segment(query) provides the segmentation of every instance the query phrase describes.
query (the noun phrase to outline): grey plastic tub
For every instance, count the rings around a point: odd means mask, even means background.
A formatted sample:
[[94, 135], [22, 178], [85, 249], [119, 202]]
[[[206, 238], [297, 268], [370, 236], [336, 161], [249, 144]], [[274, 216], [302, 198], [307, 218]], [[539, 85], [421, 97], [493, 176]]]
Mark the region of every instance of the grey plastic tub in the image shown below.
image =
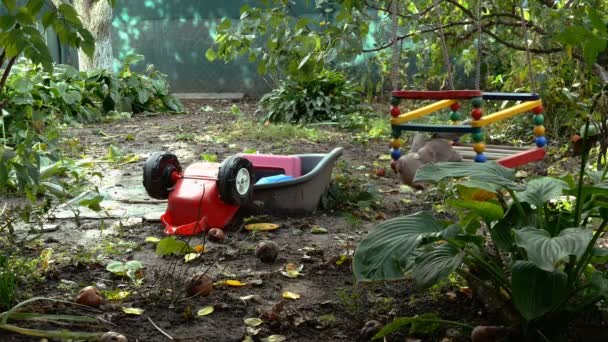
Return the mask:
[[253, 192], [253, 200], [251, 204], [244, 207], [245, 211], [253, 213], [298, 214], [307, 214], [315, 212], [317, 210], [321, 197], [329, 186], [331, 179], [332, 171], [337, 159], [342, 155], [342, 148], [337, 148], [326, 154], [305, 154], [297, 155], [301, 160], [301, 172], [302, 176], [290, 180], [268, 184], [254, 185]]

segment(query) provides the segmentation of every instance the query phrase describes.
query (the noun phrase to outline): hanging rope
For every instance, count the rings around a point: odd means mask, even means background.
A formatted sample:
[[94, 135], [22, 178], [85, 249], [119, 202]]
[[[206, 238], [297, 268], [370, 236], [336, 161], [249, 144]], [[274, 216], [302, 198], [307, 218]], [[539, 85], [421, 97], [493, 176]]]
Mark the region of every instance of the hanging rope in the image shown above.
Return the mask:
[[454, 89], [454, 85], [453, 81], [452, 70], [449, 53], [447, 47], [443, 26], [442, 18], [443, 12], [438, 0], [435, 5], [438, 6], [439, 28], [439, 32], [441, 40], [444, 57], [444, 62], [446, 66], [447, 70], [447, 74], [448, 78], [447, 79], [448, 85], [452, 91]]
[[392, 63], [390, 75], [390, 79], [393, 90], [399, 90], [398, 77], [398, 68], [400, 53], [400, 47], [397, 43], [398, 14], [399, 8], [398, 0], [393, 0], [390, 5], [390, 9], [392, 17], [391, 37], [392, 45]]
[[477, 1], [477, 29], [478, 33], [477, 44], [477, 50], [476, 69], [476, 73], [475, 84], [476, 90], [480, 90], [481, 68], [482, 43], [482, 37], [481, 14], [481, 6], [482, 0]]
[[522, 27], [523, 31], [524, 43], [526, 50], [526, 56], [528, 67], [528, 76], [531, 87], [533, 93], [536, 93], [535, 75], [533, 70], [531, 53], [529, 45], [528, 36], [528, 29], [527, 22], [525, 18], [524, 4], [523, 0], [522, 0], [520, 4], [521, 15], [522, 19]]

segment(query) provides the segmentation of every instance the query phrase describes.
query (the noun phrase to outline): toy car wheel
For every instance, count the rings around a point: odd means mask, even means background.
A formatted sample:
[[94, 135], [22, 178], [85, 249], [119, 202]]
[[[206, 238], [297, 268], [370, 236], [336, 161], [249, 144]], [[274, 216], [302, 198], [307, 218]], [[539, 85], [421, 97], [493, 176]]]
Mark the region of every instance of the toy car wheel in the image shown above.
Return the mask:
[[167, 199], [170, 192], [175, 184], [172, 178], [172, 174], [174, 171], [181, 172], [182, 169], [176, 156], [173, 154], [165, 152], [155, 152], [145, 161], [143, 168], [143, 184], [149, 196], [156, 199]]
[[232, 156], [225, 160], [220, 166], [218, 176], [218, 187], [219, 195], [222, 201], [228, 204], [240, 206], [244, 205], [250, 202], [252, 198], [252, 195], [254, 175], [253, 165], [248, 159], [236, 156]]

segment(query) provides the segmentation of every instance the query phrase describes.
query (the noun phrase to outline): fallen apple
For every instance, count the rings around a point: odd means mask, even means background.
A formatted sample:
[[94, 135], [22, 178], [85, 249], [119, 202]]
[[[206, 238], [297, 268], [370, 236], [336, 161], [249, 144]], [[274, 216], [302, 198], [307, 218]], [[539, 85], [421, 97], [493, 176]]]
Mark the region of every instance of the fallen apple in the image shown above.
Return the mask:
[[225, 236], [224, 232], [221, 229], [217, 228], [213, 228], [208, 231], [207, 236], [208, 240], [216, 243], [221, 242], [224, 240]]
[[265, 263], [271, 263], [275, 261], [278, 255], [279, 247], [276, 243], [272, 241], [267, 240], [259, 243], [256, 248], [255, 253], [256, 257]]
[[102, 342], [126, 342], [128, 341], [126, 337], [118, 333], [114, 332], [108, 332], [103, 335], [102, 336], [99, 341]]
[[200, 273], [194, 275], [186, 281], [185, 287], [188, 295], [190, 297], [198, 295], [205, 297], [210, 295], [212, 291], [213, 287], [213, 282], [211, 278], [204, 274]]
[[76, 303], [87, 306], [92, 307], [99, 307], [104, 299], [101, 294], [94, 286], [88, 286], [80, 290], [76, 298]]

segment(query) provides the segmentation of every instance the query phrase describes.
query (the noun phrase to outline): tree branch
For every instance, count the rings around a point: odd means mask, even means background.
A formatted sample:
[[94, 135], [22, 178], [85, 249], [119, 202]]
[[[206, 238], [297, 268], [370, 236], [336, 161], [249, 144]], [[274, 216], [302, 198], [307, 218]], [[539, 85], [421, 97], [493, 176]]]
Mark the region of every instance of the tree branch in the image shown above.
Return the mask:
[[[395, 43], [409, 37], [425, 33], [434, 32], [440, 29], [440, 26], [435, 27], [418, 31], [409, 33], [405, 35], [399, 36], [395, 38]], [[364, 49], [361, 51], [365, 53], [368, 52], [375, 52], [391, 47], [393, 44], [392, 40], [391, 42], [387, 43], [376, 48], [370, 49]], [[475, 23], [472, 21], [465, 21], [463, 22], [455, 22], [446, 24], [441, 26], [443, 29], [456, 26], [462, 26]]]
[[3, 91], [6, 81], [14, 63], [17, 57], [11, 57], [13, 58], [9, 59], [6, 69], [5, 69], [1, 79], [0, 80], [0, 93]]

